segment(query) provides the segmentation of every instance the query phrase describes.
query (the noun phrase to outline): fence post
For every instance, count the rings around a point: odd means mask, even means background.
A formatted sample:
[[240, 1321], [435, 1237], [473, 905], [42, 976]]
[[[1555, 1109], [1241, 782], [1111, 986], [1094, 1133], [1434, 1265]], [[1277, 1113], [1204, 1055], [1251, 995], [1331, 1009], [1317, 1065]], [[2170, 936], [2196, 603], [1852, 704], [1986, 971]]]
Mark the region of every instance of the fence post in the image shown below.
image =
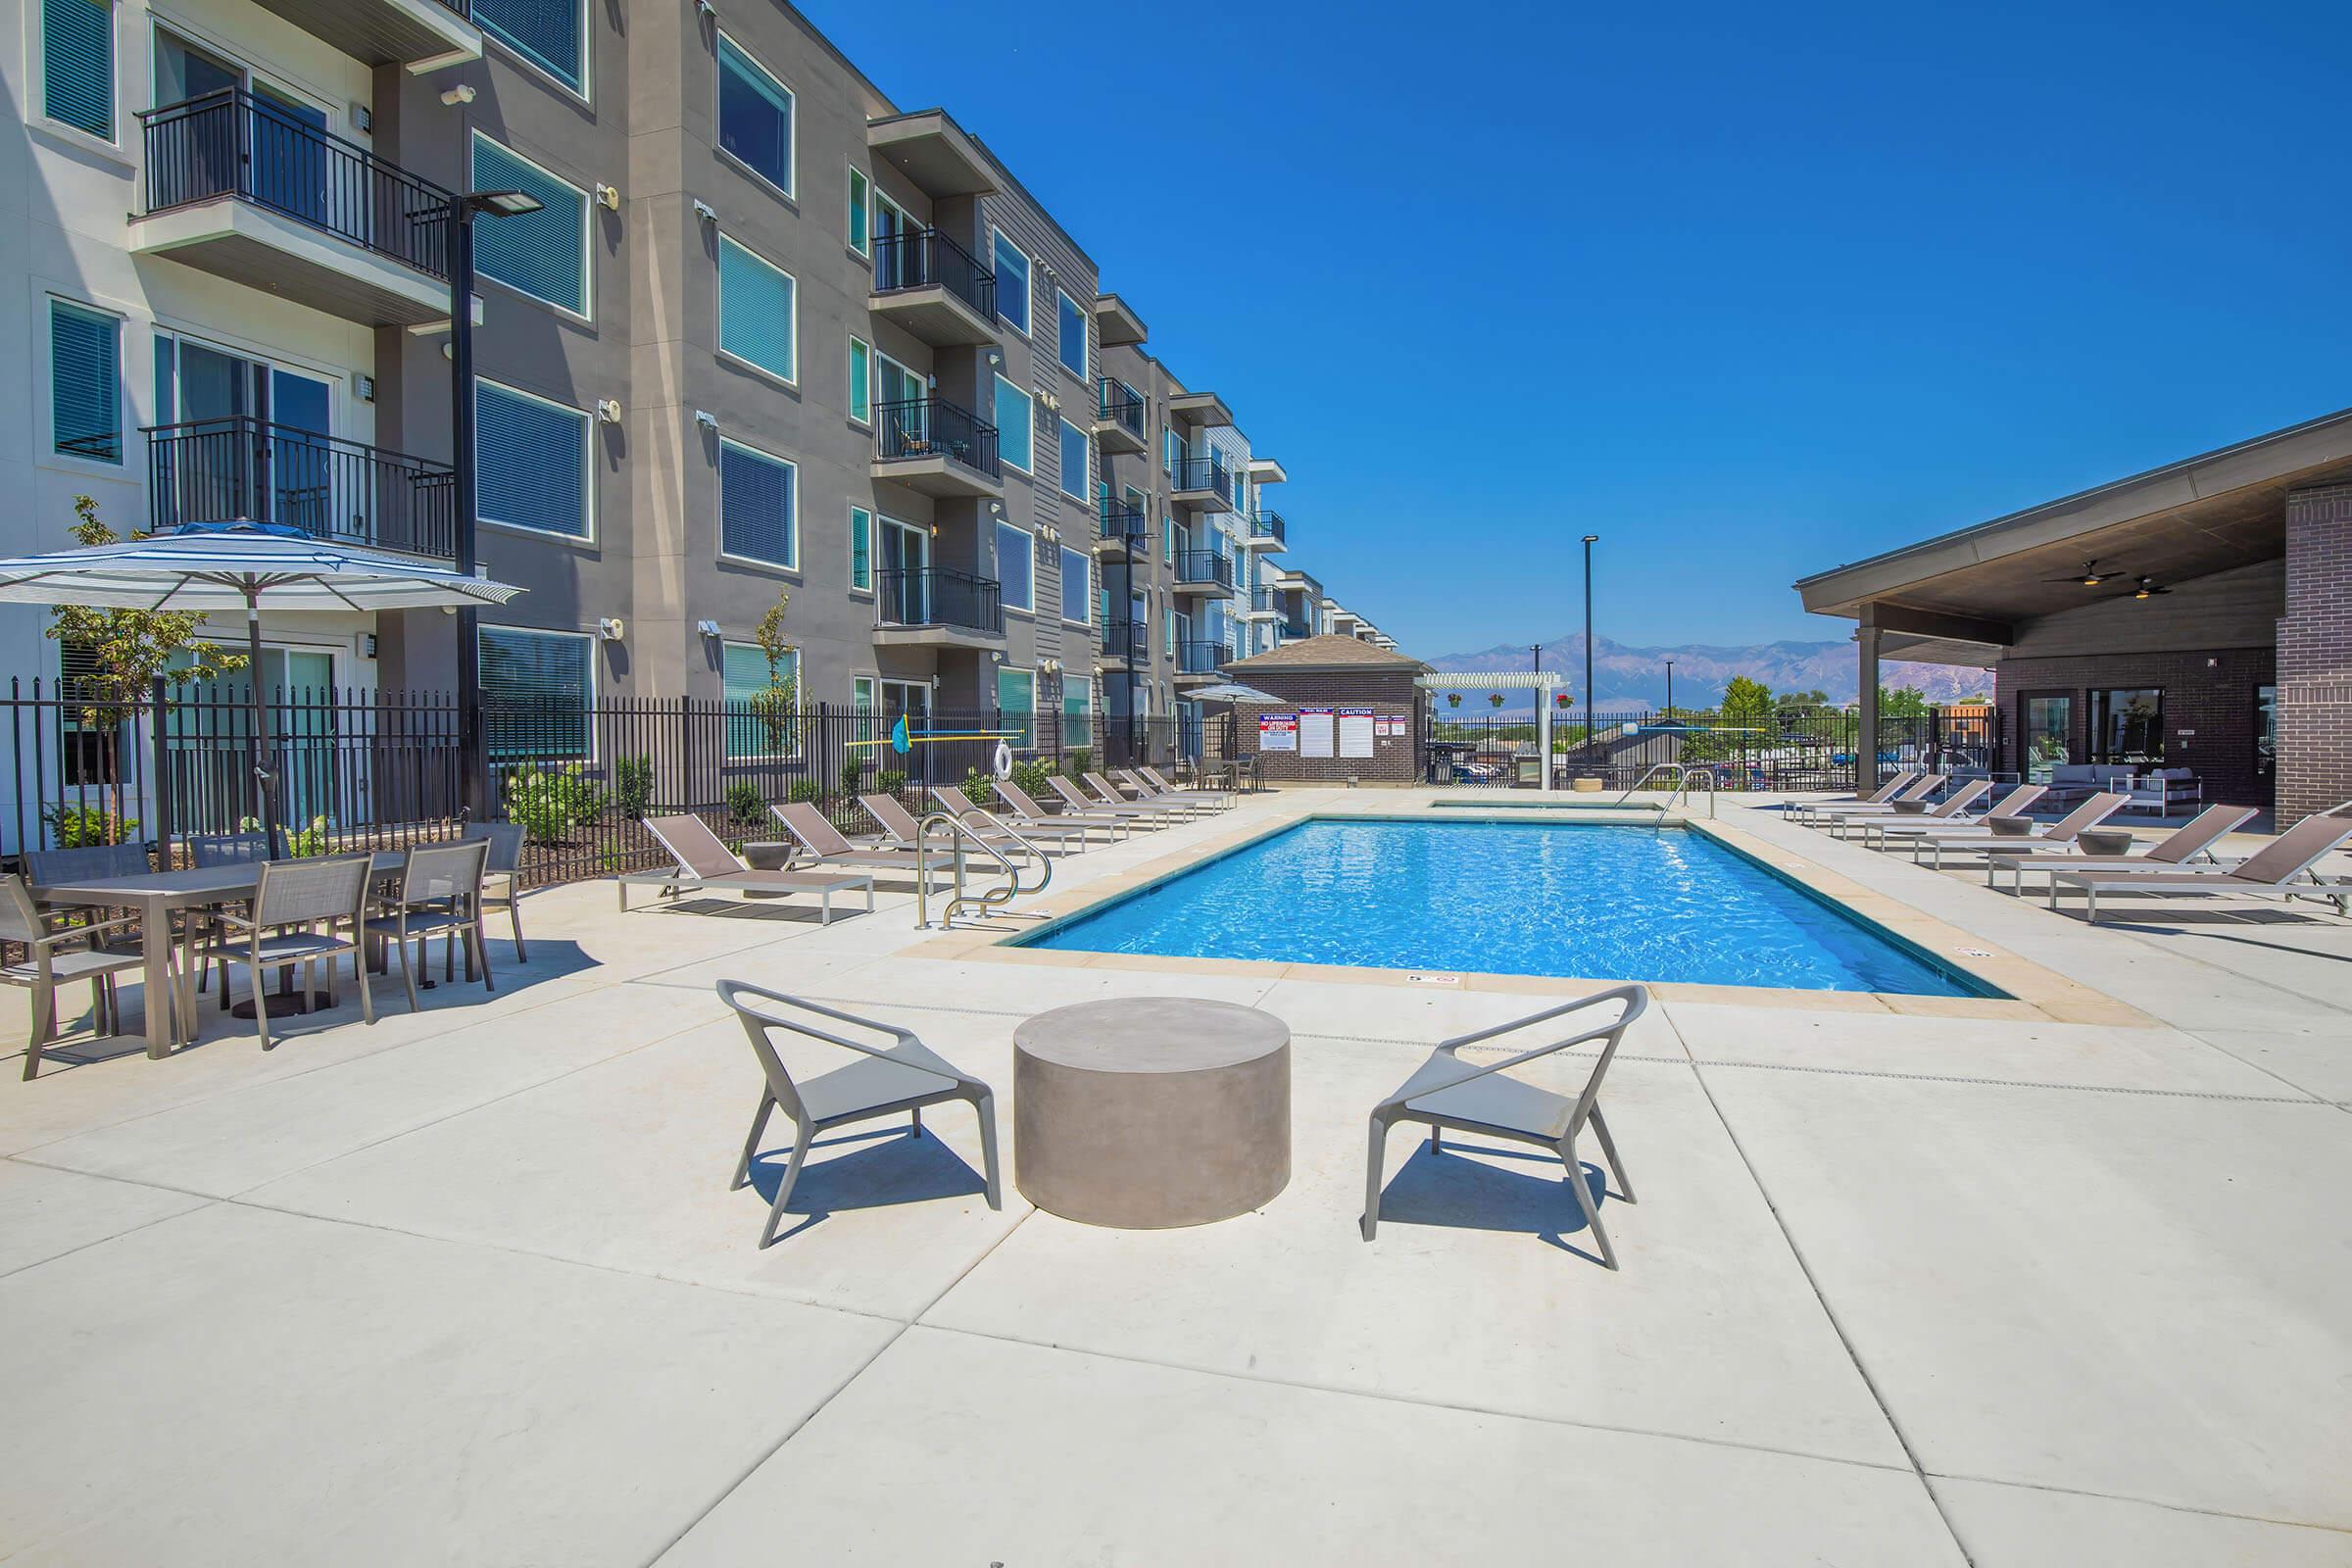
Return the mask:
[[679, 784], [678, 807], [679, 810], [693, 810], [700, 803], [695, 799], [696, 773], [696, 741], [693, 718], [693, 704], [691, 695], [679, 696]]
[[172, 783], [168, 769], [165, 729], [166, 684], [160, 673], [152, 678], [149, 710], [149, 739], [155, 801], [154, 813], [157, 841], [161, 864], [167, 870], [171, 868], [171, 845], [173, 834]]

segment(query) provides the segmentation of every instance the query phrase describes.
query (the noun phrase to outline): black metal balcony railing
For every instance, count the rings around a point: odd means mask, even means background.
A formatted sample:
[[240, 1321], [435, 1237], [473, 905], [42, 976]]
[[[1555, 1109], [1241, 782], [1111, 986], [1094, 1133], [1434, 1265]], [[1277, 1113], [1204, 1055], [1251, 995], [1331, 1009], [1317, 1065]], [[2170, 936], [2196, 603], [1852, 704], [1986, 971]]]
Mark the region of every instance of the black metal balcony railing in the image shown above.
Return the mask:
[[1230, 557], [1215, 551], [1188, 551], [1178, 554], [1175, 563], [1175, 581], [1186, 584], [1214, 584], [1225, 590], [1232, 590], [1236, 581], [1233, 563]]
[[938, 398], [885, 402], [876, 408], [877, 455], [883, 462], [943, 456], [991, 478], [1002, 478], [997, 427], [958, 406]]
[[1261, 586], [1253, 588], [1250, 592], [1250, 607], [1254, 612], [1271, 612], [1277, 611], [1281, 608], [1278, 602], [1278, 590], [1268, 587]]
[[1145, 434], [1145, 404], [1142, 396], [1137, 390], [1116, 378], [1102, 376], [1099, 380], [1099, 416], [1112, 421], [1142, 441]]
[[1132, 663], [1148, 661], [1150, 628], [1148, 622], [1129, 619], [1107, 621], [1102, 629], [1101, 649], [1104, 657]]
[[1277, 623], [1275, 630], [1276, 642], [1280, 642], [1306, 638], [1314, 634], [1311, 629], [1305, 622], [1287, 619]]
[[150, 528], [159, 532], [189, 523], [251, 520], [291, 526], [317, 538], [441, 558], [455, 555], [455, 470], [446, 465], [243, 416], [148, 428]]
[[873, 292], [881, 294], [937, 286], [944, 289], [992, 321], [995, 317], [996, 285], [994, 273], [955, 239], [934, 227], [876, 238], [873, 247]]
[[1177, 652], [1177, 671], [1183, 674], [1215, 674], [1233, 657], [1231, 649], [1224, 643], [1205, 641], [1187, 641], [1179, 644]]
[[885, 568], [876, 573], [878, 619], [882, 625], [906, 627], [946, 626], [1001, 635], [1004, 627], [1000, 583], [996, 580], [942, 568]]
[[1178, 461], [1171, 475], [1172, 489], [1177, 492], [1213, 492], [1221, 503], [1229, 507], [1233, 499], [1232, 476], [1230, 470], [1214, 457], [1198, 457]]
[[1149, 552], [1152, 544], [1151, 520], [1144, 509], [1130, 504], [1105, 502], [1099, 503], [1099, 534], [1104, 540], [1117, 543], [1131, 551]]
[[147, 212], [156, 213], [224, 197], [244, 199], [445, 281], [451, 273], [447, 213], [453, 195], [442, 187], [296, 118], [292, 111], [237, 88], [226, 88], [176, 104], [143, 113]]
[[1260, 510], [1250, 518], [1250, 533], [1253, 540], [1272, 540], [1279, 544], [1286, 542], [1286, 520], [1280, 513], [1270, 510]]

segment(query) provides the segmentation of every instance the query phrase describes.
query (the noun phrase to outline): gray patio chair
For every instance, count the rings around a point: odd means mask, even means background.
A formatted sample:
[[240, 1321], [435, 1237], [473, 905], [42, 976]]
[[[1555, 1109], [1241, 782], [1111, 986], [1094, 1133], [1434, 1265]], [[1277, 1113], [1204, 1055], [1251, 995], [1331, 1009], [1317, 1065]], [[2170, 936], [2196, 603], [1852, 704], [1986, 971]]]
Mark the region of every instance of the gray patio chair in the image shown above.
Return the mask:
[[[371, 874], [371, 856], [365, 854], [263, 862], [249, 918], [226, 910], [218, 916], [225, 932], [221, 940], [194, 955], [196, 965], [215, 960], [245, 967], [248, 972], [262, 1050], [271, 1049], [264, 982], [266, 972], [303, 966], [307, 976], [323, 962], [330, 1005], [334, 998], [334, 960], [347, 953], [353, 957], [365, 1020], [372, 1026], [375, 1019], [364, 952], [363, 932]], [[185, 998], [192, 1014], [193, 996]], [[228, 992], [224, 973], [223, 1000]]]
[[22, 857], [25, 879], [34, 887], [148, 873], [151, 868], [148, 853], [143, 843], [123, 843], [60, 849], [26, 850]]
[[464, 840], [485, 840], [489, 845], [482, 897], [484, 910], [503, 908], [509, 915], [518, 961], [527, 961], [527, 953], [519, 921], [519, 858], [527, 841], [527, 829], [520, 823], [468, 823], [463, 834]]
[[1088, 771], [1081, 775], [1083, 781], [1101, 803], [1100, 808], [1110, 810], [1150, 809], [1167, 813], [1180, 820], [1189, 820], [1204, 812], [1207, 807], [1201, 802], [1185, 800], [1161, 801], [1131, 801], [1119, 789], [1098, 771]]
[[[1627, 1030], [1646, 1009], [1649, 995], [1644, 985], [1620, 985], [1530, 1016], [1443, 1042], [1399, 1089], [1371, 1112], [1363, 1238], [1373, 1240], [1380, 1212], [1386, 1141], [1391, 1127], [1401, 1120], [1428, 1124], [1432, 1152], [1440, 1150], [1441, 1129], [1446, 1128], [1553, 1149], [1565, 1165], [1569, 1184], [1607, 1267], [1617, 1269], [1616, 1257], [1585, 1180], [1575, 1142], [1588, 1121], [1626, 1202], [1635, 1199], [1597, 1102], [1601, 1082]], [[1611, 1002], [1623, 1004], [1616, 1019], [1483, 1066], [1464, 1062], [1456, 1054], [1461, 1049]], [[1503, 1075], [1507, 1069], [1593, 1041], [1605, 1041], [1580, 1093], [1572, 1099]]]
[[424, 965], [427, 939], [439, 933], [452, 945], [464, 938], [471, 961], [479, 963], [485, 990], [495, 992], [481, 927], [482, 885], [491, 845], [487, 839], [416, 846], [408, 852], [397, 894], [383, 906], [388, 911], [366, 919], [366, 934], [398, 950], [402, 979], [413, 1010], [422, 1010], [410, 956], [410, 943], [416, 945], [416, 968]]
[[[765, 1079], [760, 1100], [729, 1188], [745, 1187], [771, 1112], [780, 1107], [796, 1126], [796, 1143], [761, 1233], [760, 1249], [771, 1246], [816, 1135], [834, 1128], [910, 1112], [912, 1136], [921, 1136], [923, 1106], [959, 1100], [972, 1103], [978, 1121], [985, 1170], [986, 1200], [993, 1210], [1003, 1208], [993, 1091], [986, 1082], [965, 1075], [925, 1047], [910, 1031], [740, 981], [720, 980], [715, 989], [739, 1016]], [[796, 1081], [781, 1060], [770, 1034], [780, 1029], [856, 1053], [860, 1059], [805, 1081]], [[890, 1038], [887, 1048], [869, 1044], [780, 1012], [787, 1008]]]
[[[1072, 841], [1081, 851], [1088, 846], [1090, 830], [1100, 827], [1115, 841], [1129, 834], [1129, 818], [1068, 811], [1050, 816], [1020, 786], [1009, 779], [993, 780], [996, 795], [1012, 813], [1023, 836], [1042, 843], [1060, 845], [1066, 854]], [[1000, 832], [1004, 826], [984, 808], [973, 807], [957, 811], [976, 826], [983, 825], [972, 813]], [[933, 796], [951, 810], [957, 810], [955, 803], [963, 799], [960, 792], [935, 786]]]
[[2051, 871], [2047, 906], [2058, 910], [2062, 886], [2080, 890], [2085, 897], [2084, 919], [2096, 923], [2100, 892], [2136, 894], [2155, 893], [2205, 898], [2233, 896], [2292, 901], [2308, 899], [2331, 903], [2338, 914], [2352, 919], [2352, 878], [2319, 875], [2312, 867], [2352, 837], [2352, 819], [2324, 813], [2310, 816], [2274, 838], [2268, 846], [2237, 864], [2201, 869], [2184, 865], [2163, 872], [2089, 869]]
[[814, 867], [845, 866], [884, 869], [931, 881], [945, 866], [925, 866], [914, 849], [853, 841], [840, 831], [813, 804], [805, 802], [784, 804], [769, 803], [768, 809], [811, 858]]
[[[59, 984], [88, 980], [92, 987], [93, 1030], [101, 1037], [122, 1032], [116, 975], [144, 964], [143, 952], [135, 945], [122, 950], [97, 940], [101, 932], [138, 925], [132, 916], [63, 928], [52, 924], [61, 914], [44, 914], [34, 903], [23, 877], [11, 873], [0, 880], [0, 940], [24, 944], [26, 955], [23, 960], [0, 966], [0, 982], [31, 991], [32, 1016], [23, 1079], [34, 1078], [46, 1047], [56, 1039], [56, 989]], [[147, 1005], [158, 1005], [160, 999], [148, 998]]]
[[[260, 831], [208, 835], [191, 835], [184, 841], [191, 865], [200, 868], [247, 864], [284, 857], [282, 829], [275, 840]], [[190, 942], [221, 943], [226, 931], [217, 918], [220, 907], [189, 910]], [[206, 988], [214, 967], [222, 976], [221, 1007], [226, 1009], [226, 964], [222, 963], [200, 971], [196, 977], [199, 991]]]

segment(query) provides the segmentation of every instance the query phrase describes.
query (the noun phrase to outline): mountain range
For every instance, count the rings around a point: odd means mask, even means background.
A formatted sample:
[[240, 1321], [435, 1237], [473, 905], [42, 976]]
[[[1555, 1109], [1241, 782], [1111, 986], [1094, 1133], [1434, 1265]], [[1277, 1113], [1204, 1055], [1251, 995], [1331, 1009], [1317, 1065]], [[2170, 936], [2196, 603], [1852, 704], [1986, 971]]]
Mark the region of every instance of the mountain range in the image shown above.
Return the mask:
[[[1596, 636], [1593, 647], [1593, 708], [1598, 712], [1636, 711], [1666, 706], [1666, 661], [1673, 660], [1673, 699], [1679, 708], [1714, 707], [1731, 678], [1744, 674], [1776, 692], [1820, 690], [1838, 705], [1858, 699], [1857, 663], [1852, 641], [1786, 641], [1740, 646], [1632, 647]], [[1882, 683], [1890, 689], [1915, 686], [1933, 703], [1947, 703], [1991, 693], [1992, 675], [1982, 669], [1889, 661], [1882, 664]], [[1475, 652], [1436, 657], [1427, 662], [1440, 672], [1528, 671], [1532, 666], [1530, 645], [1505, 645]], [[1559, 671], [1584, 705], [1585, 637], [1576, 632], [1542, 645], [1542, 668]], [[1512, 710], [1529, 706], [1522, 694], [1507, 694]]]

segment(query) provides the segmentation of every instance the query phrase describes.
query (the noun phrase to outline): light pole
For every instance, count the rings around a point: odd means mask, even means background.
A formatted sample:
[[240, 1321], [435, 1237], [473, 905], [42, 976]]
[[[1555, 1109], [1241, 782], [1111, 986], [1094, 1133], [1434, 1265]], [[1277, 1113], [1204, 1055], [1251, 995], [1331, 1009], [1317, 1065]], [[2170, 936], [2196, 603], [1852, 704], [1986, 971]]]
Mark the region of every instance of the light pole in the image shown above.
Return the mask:
[[1675, 661], [1670, 658], [1665, 660], [1666, 691], [1665, 699], [1666, 716], [1671, 719], [1673, 708], [1672, 697], [1672, 673]]
[[1592, 760], [1594, 737], [1592, 610], [1592, 547], [1598, 540], [1598, 534], [1583, 535], [1585, 574], [1585, 591], [1586, 709], [1587, 717], [1585, 743], [1588, 764]]
[[[453, 196], [445, 216], [450, 240], [453, 487], [455, 565], [468, 576], [477, 571], [475, 417], [472, 356], [473, 220], [484, 213], [499, 217], [523, 216], [543, 210], [542, 201], [518, 190], [483, 190]], [[469, 606], [458, 611], [458, 690], [463, 804], [470, 820], [488, 820], [490, 807], [483, 734], [477, 611]]]

